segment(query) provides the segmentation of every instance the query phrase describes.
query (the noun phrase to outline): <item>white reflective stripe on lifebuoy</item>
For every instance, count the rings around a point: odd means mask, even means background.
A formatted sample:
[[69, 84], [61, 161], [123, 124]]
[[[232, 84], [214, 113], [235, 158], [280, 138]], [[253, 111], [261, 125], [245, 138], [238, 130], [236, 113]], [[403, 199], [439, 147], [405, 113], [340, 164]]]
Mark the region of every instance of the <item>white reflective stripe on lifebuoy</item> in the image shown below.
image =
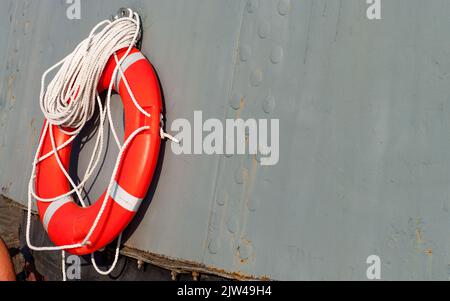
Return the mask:
[[[141, 60], [146, 60], [146, 57], [140, 52], [135, 52], [127, 57], [121, 64], [121, 68], [124, 74], [127, 69], [135, 63]], [[115, 88], [117, 93], [119, 93], [119, 85], [122, 78], [122, 73], [118, 69], [117, 72], [116, 77], [114, 82]]]
[[144, 199], [138, 198], [130, 194], [124, 189], [116, 182], [114, 182], [114, 184], [111, 189], [111, 193], [110, 195], [113, 200], [122, 207], [127, 210], [133, 212], [137, 212], [143, 200]]
[[45, 212], [43, 220], [43, 225], [46, 231], [48, 232], [48, 227], [51, 220], [53, 216], [62, 206], [73, 201], [72, 197], [68, 196], [57, 200], [52, 202]]

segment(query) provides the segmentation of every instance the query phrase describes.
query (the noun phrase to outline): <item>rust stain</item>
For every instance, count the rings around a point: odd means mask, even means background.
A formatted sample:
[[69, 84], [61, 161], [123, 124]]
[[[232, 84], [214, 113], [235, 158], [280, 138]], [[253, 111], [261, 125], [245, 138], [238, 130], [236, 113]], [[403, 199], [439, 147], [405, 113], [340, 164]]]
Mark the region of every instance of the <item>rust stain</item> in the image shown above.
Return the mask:
[[428, 256], [432, 256], [433, 254], [433, 250], [431, 248], [427, 248], [425, 251], [425, 252]]
[[[246, 264], [250, 262], [255, 260], [255, 255], [253, 251], [253, 249], [252, 242], [248, 239], [241, 239], [242, 245], [239, 245], [237, 249], [236, 256], [238, 257], [238, 261], [242, 264]], [[247, 258], [242, 258], [241, 255], [242, 250], [241, 249], [242, 246], [245, 246], [250, 249], [246, 251], [249, 253]]]
[[240, 102], [240, 107], [237, 111], [236, 116], [237, 119], [239, 119], [245, 106], [245, 98], [243, 97], [241, 97]]
[[421, 229], [417, 228], [415, 232], [416, 236], [416, 240], [417, 244], [423, 243], [422, 242], [422, 236]]
[[238, 247], [235, 255], [238, 259], [238, 260], [241, 264], [245, 264], [249, 262], [249, 258], [241, 258], [241, 251], [239, 247]]
[[220, 277], [242, 281], [251, 280], [270, 281], [269, 277], [265, 275], [259, 276], [249, 275], [239, 271], [235, 272], [229, 272], [219, 268], [195, 262], [179, 259], [171, 258], [167, 256], [142, 251], [127, 247], [124, 247], [121, 252], [123, 255], [155, 265], [165, 269], [176, 271], [178, 273], [186, 273], [191, 274], [194, 272], [205, 274], [215, 275]]

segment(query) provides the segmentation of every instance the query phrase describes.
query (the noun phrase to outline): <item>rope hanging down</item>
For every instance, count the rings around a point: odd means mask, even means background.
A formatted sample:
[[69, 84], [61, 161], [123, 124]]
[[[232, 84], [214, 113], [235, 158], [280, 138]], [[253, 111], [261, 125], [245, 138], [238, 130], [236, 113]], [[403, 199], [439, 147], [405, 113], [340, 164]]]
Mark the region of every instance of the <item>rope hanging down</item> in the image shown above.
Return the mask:
[[[141, 37], [141, 25], [139, 15], [130, 9], [123, 10], [112, 20], [104, 20], [94, 27], [87, 38], [80, 43], [72, 53], [50, 68], [43, 75], [41, 81], [40, 106], [46, 120], [33, 163], [31, 176], [28, 187], [28, 204], [26, 238], [28, 246], [34, 251], [62, 251], [63, 280], [66, 280], [65, 267], [65, 251], [89, 245], [89, 241], [95, 230], [106, 207], [122, 157], [128, 146], [139, 133], [149, 129], [148, 126], [139, 128], [132, 133], [122, 146], [116, 132], [111, 113], [111, 96], [115, 77], [119, 72], [136, 108], [147, 117], [151, 116], [137, 102], [122, 70], [121, 65]], [[53, 202], [61, 198], [75, 194], [83, 207], [87, 207], [81, 194], [85, 185], [96, 169], [100, 161], [104, 144], [105, 119], [108, 119], [111, 131], [119, 150], [119, 154], [100, 210], [93, 224], [84, 240], [78, 244], [55, 247], [39, 247], [33, 246], [30, 239], [31, 215], [31, 210], [33, 198], [42, 202]], [[87, 123], [94, 115], [97, 105], [100, 118], [99, 130], [91, 157], [85, 174], [79, 184], [75, 184], [64, 167], [59, 156], [58, 152], [72, 143]], [[71, 185], [72, 190], [65, 194], [49, 199], [40, 198], [34, 191], [34, 182], [36, 178], [36, 168], [39, 163], [54, 155], [61, 170]], [[113, 74], [106, 97], [106, 108], [102, 103], [96, 87], [110, 56], [114, 56], [117, 65]], [[91, 261], [97, 272], [103, 275], [108, 275], [113, 271], [118, 261], [121, 238], [121, 234], [118, 238], [114, 261], [109, 271], [101, 271], [96, 265], [94, 254], [91, 254]], [[70, 136], [69, 140], [60, 146], [56, 147], [52, 126], [59, 126], [62, 132]], [[53, 150], [40, 157], [43, 141], [49, 132]], [[163, 122], [161, 115], [161, 127], [160, 131], [161, 139], [168, 138], [174, 142], [180, 143], [162, 130]], [[59, 68], [56, 74], [46, 87], [46, 79], [50, 73]], [[129, 49], [119, 61], [116, 52], [127, 47]], [[71, 128], [70, 132], [61, 128]]]

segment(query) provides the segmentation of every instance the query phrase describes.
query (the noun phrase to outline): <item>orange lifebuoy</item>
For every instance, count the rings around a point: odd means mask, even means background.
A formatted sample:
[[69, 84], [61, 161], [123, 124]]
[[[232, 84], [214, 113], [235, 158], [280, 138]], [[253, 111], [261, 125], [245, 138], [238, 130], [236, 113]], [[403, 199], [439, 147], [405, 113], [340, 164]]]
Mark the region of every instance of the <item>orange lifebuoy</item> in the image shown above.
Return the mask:
[[[70, 254], [81, 255], [90, 254], [104, 247], [115, 239], [126, 227], [134, 217], [150, 186], [157, 163], [161, 143], [160, 132], [160, 118], [162, 111], [162, 98], [158, 79], [151, 64], [138, 49], [134, 48], [123, 61], [121, 67], [132, 91], [140, 107], [150, 114], [150, 118], [141, 113], [135, 105], [121, 77], [121, 73], [117, 73], [116, 78], [111, 79], [117, 66], [114, 56], [110, 58], [105, 68], [97, 88], [99, 92], [106, 91], [112, 79], [114, 83], [113, 89], [120, 95], [123, 103], [125, 115], [125, 140], [138, 128], [148, 126], [150, 129], [139, 133], [127, 147], [120, 162], [119, 168], [104, 211], [89, 241], [89, 245], [73, 249], [67, 250]], [[37, 201], [37, 205], [41, 221], [48, 233], [49, 237], [56, 246], [60, 246], [77, 244], [84, 240], [92, 226], [102, 205], [102, 201], [98, 201], [92, 206], [85, 208], [78, 206], [71, 197], [58, 199], [52, 203]], [[72, 189], [57, 161], [56, 157], [53, 155], [37, 164], [35, 185], [37, 196], [48, 200], [68, 193]], [[52, 126], [54, 138], [57, 147], [62, 145], [71, 138], [56, 126]], [[71, 144], [59, 151], [58, 154], [64, 167], [68, 170], [71, 154]], [[50, 133], [45, 133], [41, 150], [40, 156], [49, 153], [53, 150]], [[119, 60], [126, 54], [127, 49], [123, 49], [117, 52]], [[100, 199], [106, 195], [106, 190]]]

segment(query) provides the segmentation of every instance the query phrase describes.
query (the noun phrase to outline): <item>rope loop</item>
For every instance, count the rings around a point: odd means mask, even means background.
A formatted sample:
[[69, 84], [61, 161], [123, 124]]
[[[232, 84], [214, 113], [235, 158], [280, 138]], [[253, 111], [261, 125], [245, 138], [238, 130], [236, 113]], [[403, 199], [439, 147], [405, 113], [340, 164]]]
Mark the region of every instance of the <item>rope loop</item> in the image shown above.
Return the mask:
[[[109, 20], [105, 20], [99, 23], [93, 28], [88, 37], [79, 44], [73, 52], [43, 73], [41, 81], [40, 106], [46, 121], [35, 155], [28, 187], [28, 204], [26, 238], [29, 248], [36, 251], [62, 251], [63, 280], [66, 280], [65, 271], [65, 251], [90, 245], [90, 240], [104, 212], [122, 158], [127, 148], [138, 134], [151, 128], [145, 127], [139, 128], [132, 133], [122, 146], [119, 140], [111, 114], [111, 95], [115, 77], [120, 72], [126, 87], [137, 109], [146, 116], [151, 117], [139, 104], [135, 98], [121, 67], [122, 63], [137, 44], [141, 37], [141, 21], [139, 15], [128, 7], [119, 10], [118, 14]], [[56, 247], [39, 247], [33, 246], [30, 239], [31, 217], [31, 210], [33, 198], [42, 202], [52, 202], [75, 193], [82, 207], [87, 207], [81, 192], [89, 179], [94, 173], [99, 164], [104, 144], [105, 119], [108, 119], [112, 133], [120, 151], [100, 210], [86, 237], [80, 243]], [[98, 107], [100, 118], [99, 133], [96, 139], [93, 151], [85, 174], [79, 184], [75, 184], [65, 169], [57, 152], [70, 145], [94, 115]], [[61, 196], [49, 199], [40, 198], [34, 191], [37, 164], [54, 155], [61, 170], [71, 185], [72, 190]], [[116, 60], [116, 66], [110, 82], [106, 99], [106, 106], [103, 105], [97, 90], [97, 86], [108, 60], [113, 56]], [[121, 241], [121, 234], [118, 239], [114, 261], [110, 269], [105, 272], [100, 270], [96, 264], [92, 253], [92, 263], [97, 272], [103, 275], [108, 275], [113, 271], [118, 260]], [[56, 145], [53, 133], [53, 126], [58, 126], [63, 133], [71, 136], [67, 142], [60, 146]], [[49, 134], [53, 149], [48, 153], [40, 156], [44, 139]], [[119, 60], [115, 51], [128, 48], [124, 56]], [[161, 127], [161, 139], [167, 138], [176, 141], [172, 136], [165, 134]], [[50, 82], [46, 85], [47, 76], [58, 69]]]

